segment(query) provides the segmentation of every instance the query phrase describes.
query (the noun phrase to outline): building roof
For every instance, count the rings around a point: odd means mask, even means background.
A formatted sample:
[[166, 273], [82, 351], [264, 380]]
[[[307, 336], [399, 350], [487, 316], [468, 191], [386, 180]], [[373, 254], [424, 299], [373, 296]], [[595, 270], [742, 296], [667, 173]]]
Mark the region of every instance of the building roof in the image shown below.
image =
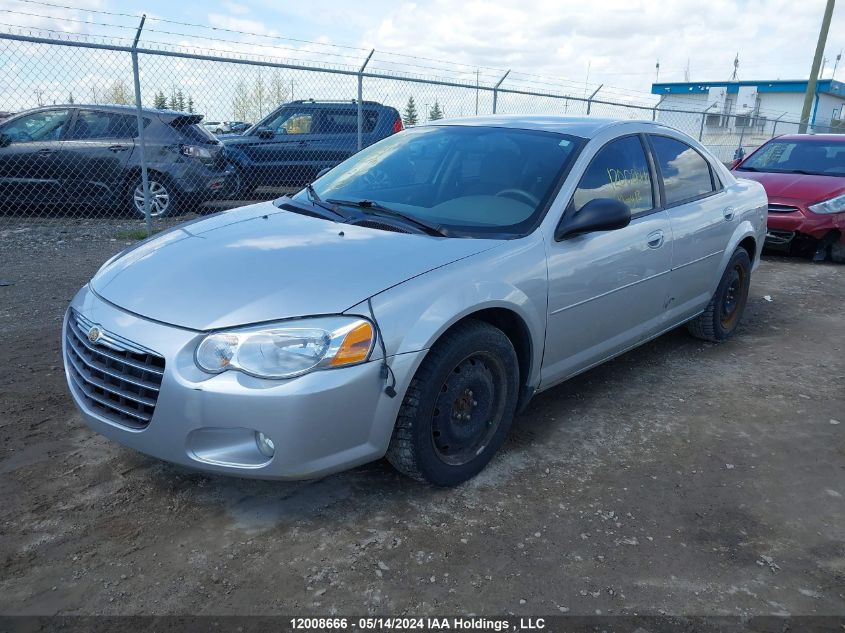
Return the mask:
[[[749, 86], [757, 88], [758, 93], [805, 93], [807, 88], [808, 80], [747, 80], [743, 81], [717, 81], [652, 83], [651, 93], [659, 95], [696, 94], [706, 94], [711, 87], [726, 87], [729, 94], [737, 94], [740, 86]], [[817, 80], [816, 93], [845, 97], [845, 83], [830, 79]]]

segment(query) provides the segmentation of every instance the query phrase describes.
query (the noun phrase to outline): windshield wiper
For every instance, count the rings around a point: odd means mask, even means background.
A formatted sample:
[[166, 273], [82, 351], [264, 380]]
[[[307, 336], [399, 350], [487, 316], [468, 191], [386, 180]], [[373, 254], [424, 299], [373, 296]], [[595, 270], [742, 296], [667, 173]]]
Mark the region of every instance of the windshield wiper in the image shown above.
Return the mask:
[[334, 206], [323, 201], [321, 197], [319, 196], [311, 183], [306, 185], [305, 189], [310, 202], [314, 205], [329, 211], [335, 216], [341, 218], [344, 222], [349, 219], [346, 215], [337, 210]]
[[425, 221], [383, 205], [375, 201], [366, 199], [358, 200], [350, 200], [328, 199], [327, 202], [337, 205], [349, 206], [361, 209], [366, 213], [374, 213], [398, 218], [421, 229], [430, 235], [448, 237], [447, 232], [441, 228], [441, 226], [432, 224]]
[[759, 171], [757, 168], [749, 166], [739, 166], [735, 169], [742, 171], [750, 171], [755, 172]]

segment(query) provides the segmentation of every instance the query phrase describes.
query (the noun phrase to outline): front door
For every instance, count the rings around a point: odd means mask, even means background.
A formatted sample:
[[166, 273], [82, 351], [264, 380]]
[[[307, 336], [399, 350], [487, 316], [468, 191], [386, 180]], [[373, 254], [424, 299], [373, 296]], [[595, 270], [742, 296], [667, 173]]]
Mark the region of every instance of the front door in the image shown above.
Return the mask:
[[69, 111], [65, 109], [39, 111], [18, 117], [0, 126], [0, 200], [5, 202], [30, 205], [62, 201], [62, 184], [60, 171], [58, 167], [58, 156], [69, 119]]
[[577, 235], [557, 242], [550, 235], [546, 241], [548, 264], [548, 304], [547, 329], [542, 378], [543, 387], [558, 382], [634, 345], [659, 331], [668, 293], [668, 275], [671, 264], [672, 238], [668, 214], [659, 205], [653, 170], [647, 157], [641, 135], [631, 135], [612, 140], [599, 150], [585, 171], [565, 213], [577, 213], [587, 201], [597, 198], [616, 198], [628, 204], [632, 212], [632, 221], [626, 228]]

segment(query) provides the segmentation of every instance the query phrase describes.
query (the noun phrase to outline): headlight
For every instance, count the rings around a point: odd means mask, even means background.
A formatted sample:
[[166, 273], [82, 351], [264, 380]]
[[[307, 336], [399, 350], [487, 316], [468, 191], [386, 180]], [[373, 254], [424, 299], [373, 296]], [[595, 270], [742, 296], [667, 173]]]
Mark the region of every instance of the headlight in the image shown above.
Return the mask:
[[198, 346], [195, 355], [196, 364], [202, 370], [211, 373], [220, 373], [232, 368], [257, 377], [276, 379], [292, 378], [317, 369], [333, 368], [357, 364], [367, 360], [375, 340], [374, 328], [369, 320], [353, 317], [325, 317], [211, 334], [205, 337]]
[[807, 207], [813, 212], [819, 214], [832, 214], [845, 212], [845, 194], [843, 194], [813, 205]]

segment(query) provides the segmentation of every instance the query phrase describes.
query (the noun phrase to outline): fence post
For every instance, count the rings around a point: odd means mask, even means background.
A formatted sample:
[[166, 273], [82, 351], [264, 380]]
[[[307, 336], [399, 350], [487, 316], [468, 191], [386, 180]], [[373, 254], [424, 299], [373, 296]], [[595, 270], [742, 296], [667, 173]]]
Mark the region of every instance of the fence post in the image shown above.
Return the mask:
[[772, 133], [771, 138], [775, 138], [777, 126], [781, 118], [787, 114], [786, 112], [776, 118], [773, 124]]
[[498, 90], [499, 88], [510, 72], [509, 68], [505, 73], [495, 85], [493, 89], [493, 102], [492, 113], [495, 114], [497, 113], [497, 104]]
[[603, 84], [600, 84], [598, 88], [594, 91], [588, 99], [587, 104], [587, 115], [589, 116], [591, 112], [591, 109], [592, 101], [596, 95], [601, 89], [603, 86]]
[[661, 95], [659, 100], [657, 104], [652, 108], [652, 122], [656, 121], [656, 113], [663, 101], [665, 97], [665, 95]]
[[701, 116], [701, 120], [699, 134], [698, 139], [701, 143], [703, 136], [703, 131], [705, 122], [706, 114], [709, 110], [718, 104], [714, 102], [714, 103], [708, 106], [702, 111]]
[[357, 110], [357, 149], [359, 152], [362, 148], [363, 142], [363, 108], [362, 104], [363, 92], [363, 73], [374, 52], [372, 48], [359, 70], [358, 75], [358, 87]]
[[[142, 183], [144, 195], [144, 213], [148, 238], [152, 234], [152, 223], [151, 218], [149, 181], [145, 149], [145, 127], [143, 123], [142, 102], [140, 84], [137, 46], [145, 20], [145, 14], [143, 14], [133, 43], [131, 55], [132, 59], [137, 124], [139, 140], [139, 148], [142, 176]], [[133, 197], [132, 202], [134, 206], [134, 189], [131, 194]]]

